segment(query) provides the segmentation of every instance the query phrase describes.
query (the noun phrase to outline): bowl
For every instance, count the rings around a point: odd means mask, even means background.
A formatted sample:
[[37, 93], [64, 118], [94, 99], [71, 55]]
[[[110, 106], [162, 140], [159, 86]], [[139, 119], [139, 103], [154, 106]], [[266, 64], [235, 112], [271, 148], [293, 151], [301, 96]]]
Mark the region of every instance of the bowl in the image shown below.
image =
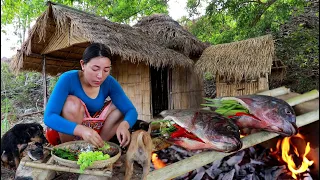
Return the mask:
[[[92, 165], [87, 167], [86, 169], [93, 169], [104, 168], [114, 163], [119, 159], [121, 155], [121, 151], [120, 146], [116, 144], [111, 142], [107, 142], [110, 146], [110, 148], [102, 153], [106, 153], [110, 155], [110, 158], [106, 160], [102, 160], [94, 161]], [[89, 147], [94, 148], [94, 145], [82, 140], [78, 141], [72, 141], [64, 143], [54, 146], [54, 148], [59, 148], [63, 149], [64, 148], [72, 150], [78, 150], [85, 149]], [[80, 168], [80, 165], [77, 164], [77, 161], [74, 161], [61, 158], [57, 156], [51, 151], [51, 154], [54, 160], [60, 165], [61, 165], [73, 168]]]

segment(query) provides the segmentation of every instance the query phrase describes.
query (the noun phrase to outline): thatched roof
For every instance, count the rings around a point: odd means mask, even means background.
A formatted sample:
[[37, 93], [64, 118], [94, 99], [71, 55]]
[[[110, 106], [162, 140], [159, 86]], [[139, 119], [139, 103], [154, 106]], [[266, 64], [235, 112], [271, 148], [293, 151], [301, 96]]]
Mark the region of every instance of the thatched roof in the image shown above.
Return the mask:
[[200, 41], [194, 36], [189, 32], [182, 27], [177, 21], [173, 20], [170, 16], [163, 14], [154, 14], [143, 18], [139, 21], [133, 26], [139, 29], [150, 37], [153, 41], [159, 45], [178, 51], [189, 57], [199, 58], [204, 50], [210, 45]]
[[[191, 67], [193, 62], [189, 57], [164, 45], [162, 46], [156, 43], [151, 39], [139, 30], [128, 25], [111, 22], [104, 18], [93, 15], [59, 4], [49, 2], [47, 10], [39, 17], [29, 33], [28, 39], [24, 42], [16, 57], [12, 62], [11, 67], [15, 70], [32, 70], [42, 72], [43, 55], [46, 55], [46, 72], [52, 75], [72, 69], [80, 68], [79, 61], [82, 57], [83, 50], [91, 43], [96, 42], [102, 43], [110, 48], [113, 55], [113, 59], [120, 59], [126, 61], [130, 61], [133, 63], [144, 63], [158, 68], [166, 66], [172, 67], [176, 66]], [[191, 52], [194, 50], [188, 48]]]
[[233, 82], [238, 82], [241, 80], [249, 80], [256, 79], [262, 76], [265, 76], [271, 72], [272, 63], [274, 58], [274, 43], [271, 35], [260, 36], [262, 37], [253, 38], [241, 41], [211, 46], [204, 50], [204, 51], [200, 58], [195, 65], [196, 72], [201, 75], [205, 72], [209, 72], [213, 74], [224, 78], [224, 81]]

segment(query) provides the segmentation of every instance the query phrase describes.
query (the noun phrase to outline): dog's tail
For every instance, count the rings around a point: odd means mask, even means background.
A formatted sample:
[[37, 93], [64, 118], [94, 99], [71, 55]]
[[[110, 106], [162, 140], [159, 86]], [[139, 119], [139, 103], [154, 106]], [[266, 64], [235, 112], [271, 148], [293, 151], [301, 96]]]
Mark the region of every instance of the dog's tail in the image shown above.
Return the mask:
[[145, 146], [143, 138], [144, 132], [141, 132], [138, 134], [137, 141], [139, 147], [144, 147]]
[[137, 142], [139, 147], [145, 148], [149, 148], [149, 149], [153, 147], [150, 147], [152, 143], [152, 139], [149, 132], [143, 131], [139, 133], [137, 137]]

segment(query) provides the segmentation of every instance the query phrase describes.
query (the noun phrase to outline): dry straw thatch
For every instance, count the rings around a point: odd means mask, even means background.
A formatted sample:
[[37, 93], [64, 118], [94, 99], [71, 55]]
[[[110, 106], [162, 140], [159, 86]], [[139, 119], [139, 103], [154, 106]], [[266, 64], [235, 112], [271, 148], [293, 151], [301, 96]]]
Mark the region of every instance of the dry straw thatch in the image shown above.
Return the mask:
[[199, 58], [204, 50], [210, 45], [200, 41], [194, 36], [189, 32], [182, 27], [178, 22], [173, 20], [170, 16], [163, 14], [154, 14], [143, 18], [139, 22], [132, 26], [139, 29], [146, 34], [155, 42], [159, 45], [178, 51], [189, 57]]
[[[72, 69], [79, 68], [79, 61], [86, 46], [93, 42], [97, 42], [102, 43], [109, 47], [115, 59], [119, 58], [124, 61], [130, 61], [133, 63], [144, 63], [158, 68], [166, 66], [173, 67], [177, 66], [188, 67], [192, 67], [193, 61], [186, 55], [195, 54], [201, 55], [203, 48], [200, 42], [196, 41], [193, 36], [183, 36], [184, 41], [179, 40], [175, 41], [169, 41], [163, 37], [163, 40], [151, 38], [145, 34], [138, 28], [134, 28], [128, 25], [111, 22], [104, 18], [93, 15], [59, 4], [49, 2], [47, 10], [39, 17], [29, 33], [28, 39], [24, 42], [21, 48], [18, 52], [15, 59], [12, 61], [11, 66], [14, 70], [27, 70], [42, 71], [42, 55], [46, 54], [46, 72], [52, 75]], [[183, 54], [171, 47], [183, 47]], [[159, 45], [158, 41], [164, 42]], [[177, 29], [179, 32], [183, 30]]]
[[220, 77], [223, 77], [224, 81], [231, 82], [239, 82], [242, 80], [251, 80], [256, 79], [262, 76], [265, 76], [271, 72], [272, 63], [274, 58], [274, 43], [271, 35], [260, 36], [262, 37], [253, 38], [241, 41], [211, 46], [204, 50], [204, 51], [197, 63], [195, 65], [196, 72], [201, 75], [205, 72], [209, 72]]

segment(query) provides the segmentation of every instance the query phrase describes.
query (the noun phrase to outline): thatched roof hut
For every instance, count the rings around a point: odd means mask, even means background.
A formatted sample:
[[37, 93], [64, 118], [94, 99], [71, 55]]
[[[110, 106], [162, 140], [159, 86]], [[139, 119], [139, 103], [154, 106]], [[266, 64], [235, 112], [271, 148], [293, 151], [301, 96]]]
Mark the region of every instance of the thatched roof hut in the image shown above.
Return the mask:
[[200, 41], [188, 31], [181, 26], [169, 16], [164, 14], [155, 14], [142, 18], [139, 22], [132, 26], [139, 29], [150, 37], [153, 41], [159, 45], [175, 50], [189, 57], [195, 58], [199, 58], [202, 53], [204, 49], [206, 49], [209, 45]]
[[[195, 65], [196, 72], [202, 75], [205, 72], [209, 72], [216, 76], [217, 90], [217, 96], [228, 95], [235, 95], [253, 93], [259, 90], [268, 88], [268, 76], [271, 72], [272, 63], [275, 58], [274, 49], [274, 43], [271, 35], [267, 35], [259, 37], [246, 40], [207, 47]], [[227, 86], [229, 85], [235, 85], [235, 87]], [[224, 90], [221, 90], [223, 84]], [[256, 84], [249, 84], [253, 82]]]
[[[132, 27], [128, 25], [111, 22], [103, 18], [90, 14], [59, 4], [49, 2], [47, 10], [37, 19], [36, 23], [32, 28], [27, 39], [23, 44], [11, 64], [14, 70], [31, 70], [55, 75], [73, 69], [80, 69], [79, 61], [82, 57], [82, 53], [89, 44], [93, 42], [103, 43], [111, 49], [112, 55], [112, 76], [116, 78], [137, 109], [139, 119], [147, 120], [155, 116], [163, 110], [170, 109], [195, 108], [201, 105], [203, 94], [203, 89], [202, 80], [192, 71], [193, 63], [192, 58], [200, 56], [205, 47], [202, 43], [189, 33], [185, 32], [177, 23], [167, 18], [166, 20], [176, 24], [170, 28], [167, 35], [163, 32], [162, 37], [153, 37], [159, 34], [148, 34], [139, 27]], [[177, 32], [175, 37], [169, 34], [175, 31]], [[160, 32], [162, 27], [158, 26]], [[165, 38], [172, 37], [171, 40]]]
[[274, 45], [273, 40], [271, 35], [267, 35], [259, 37], [236, 42], [229, 43], [212, 46], [206, 49], [201, 56], [199, 60], [195, 65], [196, 71], [200, 73], [205, 72], [209, 72], [214, 75], [218, 74], [226, 79], [226, 81], [232, 81], [237, 82], [244, 79], [255, 79], [261, 76], [271, 72], [271, 68], [274, 57]]
[[[30, 32], [28, 38], [23, 44], [21, 49], [17, 54], [16, 58], [12, 63], [13, 70], [20, 70], [18, 69], [29, 70], [42, 71], [41, 63], [43, 58], [40, 55], [46, 55], [47, 61], [47, 73], [54, 75], [61, 72], [78, 67], [78, 61], [82, 58], [82, 53], [87, 45], [91, 42], [98, 42], [103, 43], [110, 48], [113, 56], [120, 56], [123, 61], [129, 61], [133, 63], [144, 63], [158, 68], [166, 66], [172, 67], [176, 66], [191, 67], [193, 63], [189, 57], [165, 46], [161, 46], [157, 44], [151, 39], [136, 29], [128, 25], [111, 22], [103, 18], [90, 14], [59, 4], [49, 2], [47, 10], [39, 17]], [[186, 49], [186, 54], [191, 54], [195, 50], [190, 48]], [[192, 45], [186, 45], [182, 44], [176, 46], [191, 46], [195, 48], [200, 44]], [[197, 55], [203, 51], [197, 49]]]

